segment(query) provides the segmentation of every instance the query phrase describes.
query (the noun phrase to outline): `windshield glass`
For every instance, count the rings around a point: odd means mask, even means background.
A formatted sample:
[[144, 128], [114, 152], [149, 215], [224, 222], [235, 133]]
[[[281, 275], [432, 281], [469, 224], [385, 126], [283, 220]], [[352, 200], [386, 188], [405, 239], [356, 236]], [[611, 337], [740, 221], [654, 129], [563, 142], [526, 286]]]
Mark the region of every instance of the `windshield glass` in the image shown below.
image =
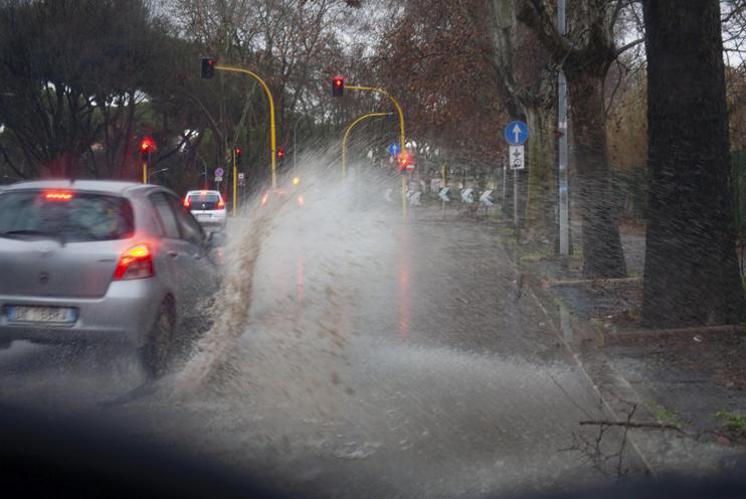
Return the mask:
[[[124, 424], [108, 433], [164, 445], [210, 465], [261, 478], [294, 496], [349, 498], [484, 497], [556, 493], [665, 475], [746, 477], [746, 0], [0, 0], [0, 186], [0, 394], [0, 403]], [[45, 199], [37, 189], [41, 184], [125, 195], [132, 201], [82, 192]], [[132, 233], [132, 207], [138, 215], [137, 240], [65, 247], [65, 242], [125, 238]]]
[[219, 195], [214, 193], [208, 193], [204, 194], [192, 194], [188, 196], [189, 209], [194, 210], [213, 210], [217, 208], [220, 200]]
[[63, 236], [66, 241], [73, 242], [115, 240], [132, 237], [134, 226], [132, 207], [126, 199], [112, 196], [66, 191], [20, 191], [0, 194], [0, 234], [18, 235], [39, 233]]

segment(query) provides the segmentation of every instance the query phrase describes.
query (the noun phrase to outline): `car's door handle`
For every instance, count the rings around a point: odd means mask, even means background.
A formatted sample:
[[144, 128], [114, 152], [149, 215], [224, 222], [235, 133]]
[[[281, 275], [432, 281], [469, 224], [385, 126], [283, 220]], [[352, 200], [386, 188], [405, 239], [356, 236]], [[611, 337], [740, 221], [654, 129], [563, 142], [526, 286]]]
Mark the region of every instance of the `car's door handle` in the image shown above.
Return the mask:
[[178, 253], [176, 251], [170, 250], [167, 253], [170, 257], [174, 258], [178, 256]]
[[200, 254], [194, 254], [193, 256], [195, 260], [199, 260], [203, 258], [204, 255]]

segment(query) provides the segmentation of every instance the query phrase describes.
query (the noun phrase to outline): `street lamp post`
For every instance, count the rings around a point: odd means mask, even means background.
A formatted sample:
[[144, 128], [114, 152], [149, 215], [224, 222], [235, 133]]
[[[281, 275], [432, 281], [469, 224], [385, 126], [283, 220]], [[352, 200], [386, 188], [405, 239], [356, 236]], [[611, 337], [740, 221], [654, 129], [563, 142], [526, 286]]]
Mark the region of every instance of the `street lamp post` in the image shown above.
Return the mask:
[[[558, 130], [560, 134], [558, 148], [558, 193], [559, 243], [560, 256], [565, 257], [569, 255], [570, 247], [569, 208], [568, 167], [567, 107], [567, 81], [564, 71], [560, 69], [558, 75]], [[566, 7], [565, 0], [558, 0], [557, 27], [560, 34], [565, 36], [566, 30]]]

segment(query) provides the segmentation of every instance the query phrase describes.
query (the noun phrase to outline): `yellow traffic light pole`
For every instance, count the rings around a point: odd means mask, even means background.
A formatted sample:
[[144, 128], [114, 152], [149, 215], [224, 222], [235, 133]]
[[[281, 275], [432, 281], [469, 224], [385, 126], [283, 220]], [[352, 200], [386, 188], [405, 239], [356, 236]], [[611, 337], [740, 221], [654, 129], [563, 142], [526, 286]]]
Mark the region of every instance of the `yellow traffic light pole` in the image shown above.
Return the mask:
[[[346, 89], [361, 91], [368, 91], [378, 93], [387, 97], [391, 101], [398, 113], [400, 129], [400, 151], [406, 151], [405, 126], [405, 122], [403, 112], [398, 102], [389, 92], [382, 88], [354, 85], [345, 85]], [[407, 186], [407, 179], [406, 175], [402, 175], [402, 215], [405, 221], [406, 220], [407, 210], [406, 198]]]
[[347, 141], [351, 131], [356, 125], [365, 120], [370, 118], [384, 116], [389, 116], [394, 114], [390, 112], [386, 113], [382, 112], [375, 112], [373, 113], [369, 113], [359, 117], [350, 124], [347, 128], [343, 137], [342, 146], [342, 169], [343, 177], [346, 176], [347, 164]]
[[[273, 95], [264, 80], [255, 73], [247, 69], [239, 67], [227, 65], [215, 64], [214, 69], [225, 71], [245, 74], [253, 78], [259, 82], [268, 97], [269, 104], [270, 124], [271, 168], [271, 174], [272, 188], [276, 189], [276, 157], [277, 153], [276, 136], [275, 107]], [[234, 173], [235, 171], [235, 161], [234, 163]], [[235, 176], [234, 181], [235, 184]]]

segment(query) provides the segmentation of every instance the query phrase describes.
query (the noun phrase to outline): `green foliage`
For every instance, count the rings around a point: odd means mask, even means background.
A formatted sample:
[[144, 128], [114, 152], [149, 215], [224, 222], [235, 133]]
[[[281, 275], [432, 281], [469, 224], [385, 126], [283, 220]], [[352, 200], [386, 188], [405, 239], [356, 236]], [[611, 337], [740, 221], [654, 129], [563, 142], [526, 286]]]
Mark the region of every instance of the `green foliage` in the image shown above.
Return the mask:
[[100, 176], [122, 176], [131, 172], [132, 166], [127, 160], [135, 148], [139, 104], [145, 100], [143, 90], [158, 67], [158, 59], [164, 56], [157, 42], [161, 35], [153, 26], [153, 18], [144, 0], [33, 0], [4, 2], [0, 7], [0, 69], [0, 114], [4, 127], [11, 132], [1, 138], [0, 148], [5, 154], [3, 159], [18, 175], [32, 177], [43, 173]]
[[725, 410], [717, 411], [714, 416], [717, 421], [721, 424], [721, 428], [726, 432], [732, 435], [742, 438], [746, 437], [746, 416]]
[[660, 404], [656, 402], [651, 402], [647, 404], [654, 416], [659, 423], [673, 424], [674, 425], [681, 426], [682, 422], [679, 416], [674, 412]]

